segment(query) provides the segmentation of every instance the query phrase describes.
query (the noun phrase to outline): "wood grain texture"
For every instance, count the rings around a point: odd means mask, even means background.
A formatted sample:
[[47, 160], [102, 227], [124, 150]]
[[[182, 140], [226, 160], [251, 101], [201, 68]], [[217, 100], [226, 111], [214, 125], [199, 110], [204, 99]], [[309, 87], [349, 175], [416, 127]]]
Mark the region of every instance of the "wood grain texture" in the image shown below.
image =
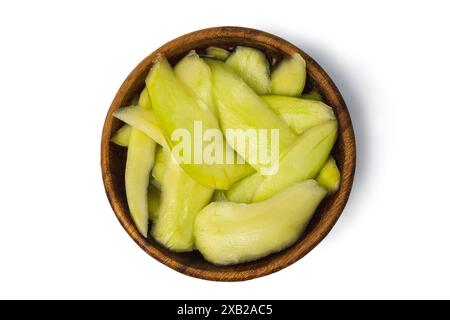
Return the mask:
[[[323, 69], [303, 51], [292, 44], [274, 35], [258, 30], [239, 27], [215, 27], [186, 34], [167, 43], [149, 55], [128, 76], [118, 91], [110, 107], [105, 120], [101, 143], [101, 166], [105, 190], [114, 212], [121, 224], [135, 242], [152, 257], [173, 269], [187, 275], [209, 280], [224, 281], [243, 281], [270, 274], [286, 267], [299, 260], [315, 247], [328, 233], [341, 215], [350, 193], [354, 176], [356, 160], [355, 139], [350, 116], [342, 96], [333, 82]], [[217, 266], [205, 261], [198, 252], [184, 253], [175, 253], [166, 249], [154, 241], [151, 237], [147, 239], [139, 234], [130, 217], [126, 199], [124, 183], [124, 173], [126, 157], [126, 149], [109, 142], [112, 136], [123, 123], [112, 116], [113, 112], [129, 103], [144, 87], [144, 80], [158, 54], [164, 54], [173, 65], [193, 48], [200, 52], [210, 46], [217, 46], [228, 49], [241, 45], [254, 47], [265, 52], [272, 64], [296, 52], [300, 53], [306, 61], [307, 71], [307, 88], [315, 88], [320, 92], [326, 103], [334, 109], [339, 125], [339, 135], [332, 153], [341, 172], [341, 184], [339, 190], [333, 195], [325, 199], [317, 210], [307, 229], [296, 243], [284, 250], [253, 262], [230, 266]]]

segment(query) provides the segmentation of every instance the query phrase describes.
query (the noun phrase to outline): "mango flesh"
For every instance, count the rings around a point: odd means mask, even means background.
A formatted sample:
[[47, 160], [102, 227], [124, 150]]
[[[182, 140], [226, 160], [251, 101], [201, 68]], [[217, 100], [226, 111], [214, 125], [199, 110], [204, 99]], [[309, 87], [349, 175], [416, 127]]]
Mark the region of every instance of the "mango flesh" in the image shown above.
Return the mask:
[[[148, 232], [149, 208], [148, 210], [148, 193], [150, 173], [154, 163], [155, 156], [156, 142], [142, 131], [132, 126], [128, 145], [126, 166], [125, 173], [125, 184], [127, 200], [130, 212], [138, 230], [142, 235], [146, 237]], [[140, 95], [137, 109], [147, 111], [151, 109], [151, 104], [148, 95], [147, 90], [144, 88]]]
[[329, 157], [329, 158], [320, 171], [316, 179], [318, 183], [327, 189], [329, 193], [333, 193], [337, 191], [339, 187], [340, 183], [340, 173], [335, 161], [333, 157]]
[[327, 160], [337, 137], [337, 124], [335, 120], [331, 120], [311, 128], [303, 133], [291, 147], [281, 158], [278, 173], [274, 175], [266, 176], [264, 180], [259, 186], [253, 198], [253, 202], [261, 201], [269, 198], [281, 190], [291, 185], [291, 184], [316, 177], [322, 167]]
[[[222, 129], [238, 129], [245, 131], [248, 129], [266, 129], [269, 133], [271, 129], [277, 129], [279, 134], [279, 150], [281, 151], [287, 148], [296, 138], [295, 132], [289, 128], [287, 124], [277, 116], [264, 100], [257, 95], [235, 72], [222, 62], [209, 59], [207, 62], [211, 69], [213, 77], [213, 92], [220, 123]], [[266, 159], [272, 159], [272, 154], [270, 148], [265, 148], [267, 144], [262, 145], [263, 141], [258, 139], [258, 144], [247, 143], [243, 145], [233, 145], [233, 141], [226, 141], [234, 147], [238, 154], [257, 170], [260, 171], [265, 165], [251, 160], [249, 155], [254, 154], [258, 151], [266, 150]], [[267, 134], [269, 147], [272, 142], [271, 135]]]
[[178, 62], [174, 68], [174, 71], [177, 77], [197, 95], [213, 112], [212, 89], [212, 78], [210, 69], [206, 62], [198, 56], [195, 51], [192, 51]]
[[[179, 129], [183, 129], [189, 133], [191, 138], [191, 147], [195, 144], [194, 124], [200, 120], [203, 130], [212, 129], [220, 130], [218, 121], [205, 103], [176, 77], [170, 65], [164, 57], [160, 57], [153, 67], [146, 80], [146, 84], [150, 95], [154, 111], [159, 124], [166, 141], [171, 149], [175, 147], [180, 141], [172, 140], [172, 133]], [[220, 136], [223, 148], [223, 153], [224, 157], [221, 164], [216, 163], [208, 164], [206, 162], [194, 164], [195, 160], [191, 155], [190, 163], [180, 163], [181, 167], [196, 181], [206, 187], [217, 189], [227, 189], [235, 182], [252, 172], [251, 167], [245, 164], [226, 164], [225, 154], [229, 153], [234, 154], [233, 150], [225, 150], [230, 148], [225, 142], [223, 135]], [[203, 152], [206, 146], [203, 144]]]
[[227, 191], [227, 198], [231, 201], [238, 203], [251, 203], [257, 190], [260, 185], [264, 180], [264, 176], [257, 172], [241, 180], [236, 183], [230, 187]]
[[257, 259], [279, 251], [293, 244], [299, 237], [309, 222], [319, 204], [326, 194], [326, 190], [313, 180], [308, 180], [301, 183], [295, 184], [285, 189], [266, 201], [252, 204], [237, 204], [230, 202], [214, 202], [210, 204], [199, 213], [195, 225], [195, 246], [209, 262], [220, 265], [236, 264]]
[[166, 144], [165, 139], [159, 127], [159, 125], [154, 113], [151, 109], [143, 109], [138, 106], [128, 106], [130, 107], [121, 108], [113, 114], [114, 116], [129, 125], [142, 131], [159, 144], [163, 146]]
[[148, 205], [148, 187], [150, 179], [150, 172], [154, 162], [156, 143], [144, 133], [138, 129], [133, 128], [131, 134], [127, 154], [127, 158], [125, 172], [125, 185], [127, 200], [131, 216], [138, 230], [143, 236], [147, 237], [149, 216]]
[[281, 156], [278, 171], [275, 175], [270, 175], [264, 176], [258, 173], [255, 173], [239, 181], [230, 188], [227, 192], [227, 197], [232, 201], [239, 203], [248, 203], [262, 201], [270, 197], [289, 185], [308, 179], [315, 178], [326, 161], [334, 144], [337, 133], [337, 125], [336, 121], [332, 120], [306, 130]]
[[225, 63], [235, 72], [259, 95], [265, 95], [269, 94], [271, 90], [270, 69], [267, 59], [264, 53], [256, 49], [248, 47], [237, 46]]
[[194, 242], [194, 222], [199, 211], [208, 204], [214, 191], [199, 184], [188, 175], [185, 172], [172, 158], [169, 151], [165, 151], [165, 165], [163, 177], [160, 204], [156, 219], [151, 232], [156, 240], [171, 250], [179, 252], [189, 251], [193, 250]]
[[282, 60], [275, 68], [272, 72], [271, 77], [272, 85], [272, 89], [271, 93], [275, 95], [294, 96], [300, 96], [304, 88], [306, 81], [306, 63], [300, 54], [296, 53], [289, 58]]
[[112, 142], [120, 146], [127, 147], [128, 147], [129, 142], [132, 129], [132, 127], [126, 124], [127, 125], [122, 126], [114, 135], [111, 139]]
[[332, 108], [323, 103], [323, 102], [292, 97], [278, 96], [270, 95], [272, 96], [263, 96], [264, 101], [281, 117], [297, 134], [302, 134], [305, 130], [329, 120], [334, 120], [335, 116]]
[[225, 61], [230, 55], [230, 52], [227, 50], [219, 47], [211, 46], [206, 49], [206, 54], [207, 56], [221, 61]]

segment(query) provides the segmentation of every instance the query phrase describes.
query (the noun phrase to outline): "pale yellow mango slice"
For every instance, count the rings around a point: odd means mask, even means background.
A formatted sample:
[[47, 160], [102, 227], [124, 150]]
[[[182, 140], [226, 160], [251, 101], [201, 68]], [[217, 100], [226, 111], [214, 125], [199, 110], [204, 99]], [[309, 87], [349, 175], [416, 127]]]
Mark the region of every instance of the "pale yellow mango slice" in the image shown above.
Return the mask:
[[307, 226], [317, 207], [326, 194], [326, 190], [313, 180], [308, 180], [301, 183], [293, 185], [276, 194], [271, 198], [262, 202], [251, 204], [237, 204], [230, 202], [214, 202], [210, 204], [199, 213], [195, 225], [195, 244], [197, 248], [208, 261], [220, 265], [230, 265], [255, 260], [286, 248], [295, 242]]
[[327, 189], [330, 194], [335, 192], [339, 189], [340, 181], [340, 172], [333, 157], [330, 157], [320, 171], [316, 179], [318, 183]]
[[332, 108], [323, 103], [323, 102], [292, 97], [278, 96], [270, 95], [272, 96], [263, 96], [264, 101], [290, 126], [297, 134], [301, 134], [306, 130], [314, 126], [330, 120], [334, 120], [335, 116]]
[[219, 47], [211, 46], [206, 49], [206, 55], [211, 58], [218, 59], [216, 60], [224, 61], [230, 56], [230, 52], [227, 50]]
[[195, 125], [201, 125], [203, 131], [214, 128], [219, 135], [218, 139], [221, 144], [224, 157], [213, 163], [205, 163], [202, 158], [209, 144], [203, 144], [199, 148], [200, 159], [196, 159], [194, 149], [187, 162], [180, 161], [181, 167], [196, 181], [206, 187], [226, 190], [235, 182], [252, 172], [251, 167], [245, 164], [227, 164], [225, 154], [231, 154], [235, 157], [233, 150], [226, 144], [217, 120], [206, 104], [193, 92], [178, 79], [167, 61], [164, 57], [160, 57], [151, 70], [146, 80], [154, 111], [165, 138], [171, 150], [179, 145], [179, 138], [172, 135], [181, 131], [188, 134], [192, 150], [199, 139], [196, 135]]
[[161, 198], [158, 213], [151, 232], [155, 239], [166, 247], [173, 251], [182, 252], [193, 250], [194, 244], [194, 222], [199, 211], [208, 204], [214, 191], [213, 189], [204, 187], [191, 178], [172, 158], [169, 151], [166, 151], [165, 157], [166, 157], [163, 179], [161, 186]]
[[270, 69], [267, 58], [263, 52], [253, 48], [241, 46], [237, 46], [225, 63], [235, 72], [259, 95], [265, 95], [269, 94], [271, 90]]
[[295, 96], [300, 96], [304, 88], [306, 81], [306, 63], [300, 54], [296, 53], [289, 58], [283, 60], [276, 66], [271, 75], [272, 89], [271, 93], [274, 95]]
[[120, 146], [127, 147], [128, 147], [129, 142], [132, 129], [132, 127], [126, 124], [120, 128], [114, 135], [111, 139], [112, 142]]

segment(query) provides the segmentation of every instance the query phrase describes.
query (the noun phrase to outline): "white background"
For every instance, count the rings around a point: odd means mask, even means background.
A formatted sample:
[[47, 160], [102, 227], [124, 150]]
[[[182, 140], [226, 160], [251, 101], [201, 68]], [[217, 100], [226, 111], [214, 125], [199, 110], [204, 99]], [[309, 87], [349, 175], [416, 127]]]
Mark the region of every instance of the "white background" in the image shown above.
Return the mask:
[[[246, 1], [19, 1], [0, 1], [0, 133], [2, 149], [0, 160], [0, 298], [297, 298], [450, 298], [450, 271], [449, 148], [450, 108], [448, 95], [450, 82], [449, 6], [443, 1]], [[115, 93], [132, 68], [153, 50], [172, 38], [197, 29], [220, 25], [237, 25], [258, 28], [281, 36], [302, 48], [319, 62], [335, 81], [348, 104], [356, 131], [358, 159], [354, 189], [342, 217], [327, 238], [300, 262], [278, 273], [243, 283], [214, 283], [184, 276], [153, 260], [134, 244], [115, 218], [104, 193], [100, 170], [100, 136], [105, 115]]]

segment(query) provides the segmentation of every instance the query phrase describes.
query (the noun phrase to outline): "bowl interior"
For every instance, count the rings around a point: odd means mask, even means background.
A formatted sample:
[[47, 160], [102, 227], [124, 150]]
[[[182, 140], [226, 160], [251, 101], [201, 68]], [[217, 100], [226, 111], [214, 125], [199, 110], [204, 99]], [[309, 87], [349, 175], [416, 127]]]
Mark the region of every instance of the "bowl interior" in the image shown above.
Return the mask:
[[[118, 92], [110, 108], [106, 118], [102, 138], [102, 169], [106, 192], [115, 213], [122, 225], [139, 246], [156, 259], [174, 269], [188, 275], [211, 280], [222, 280], [226, 281], [245, 280], [272, 273], [293, 263], [305, 255], [329, 232], [341, 213], [349, 195], [353, 179], [355, 163], [355, 147], [353, 131], [349, 114], [341, 95], [329, 77], [318, 64], [302, 51], [286, 41], [275, 36], [258, 30], [233, 27], [221, 27], [202, 30], [177, 38], [158, 49], [140, 63], [127, 78]], [[341, 187], [335, 194], [324, 199], [304, 233], [296, 243], [284, 250], [253, 262], [230, 266], [217, 266], [208, 262], [196, 251], [189, 253], [176, 253], [168, 250], [159, 244], [150, 236], [146, 239], [139, 234], [130, 217], [125, 193], [124, 176], [127, 149], [110, 143], [110, 138], [124, 123], [112, 117], [112, 113], [119, 108], [127, 105], [144, 87], [144, 80], [158, 53], [164, 54], [173, 65], [192, 49], [200, 53], [210, 46], [216, 46], [231, 49], [238, 45], [254, 47], [264, 52], [272, 65], [281, 59], [296, 52], [300, 53], [307, 62], [307, 85], [304, 92], [316, 89], [320, 92], [327, 104], [333, 107], [339, 124], [339, 135], [332, 153], [341, 172]]]

